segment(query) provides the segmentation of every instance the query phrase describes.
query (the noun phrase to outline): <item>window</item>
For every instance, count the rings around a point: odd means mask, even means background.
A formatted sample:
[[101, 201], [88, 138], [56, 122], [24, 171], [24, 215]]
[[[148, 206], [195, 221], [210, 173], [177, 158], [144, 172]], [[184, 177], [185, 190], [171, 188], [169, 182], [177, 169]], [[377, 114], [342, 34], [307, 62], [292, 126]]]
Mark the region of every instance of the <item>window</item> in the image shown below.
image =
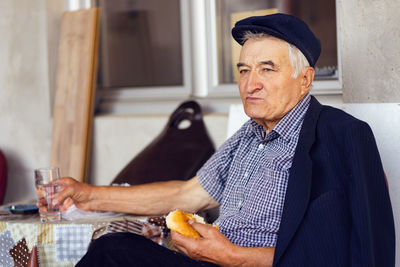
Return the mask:
[[[98, 94], [100, 101], [100, 112], [135, 113], [169, 112], [182, 100], [192, 97], [208, 103], [229, 103], [239, 95], [235, 82], [236, 58], [238, 49], [229, 32], [236, 19], [248, 14], [256, 14], [268, 12], [280, 12], [296, 15], [305, 21], [321, 40], [323, 51], [316, 67], [316, 77], [312, 91], [318, 94], [341, 93], [340, 55], [338, 47], [336, 1], [332, 0], [313, 1], [309, 0], [191, 0], [118, 0], [99, 0], [99, 4], [102, 9], [101, 20], [101, 35], [98, 86]], [[227, 105], [217, 105], [218, 109], [210, 107], [215, 111], [224, 111]]]
[[166, 88], [170, 86], [182, 86], [183, 82], [181, 37], [180, 26], [179, 0], [158, 1], [154, 0], [121, 0], [117, 1], [111, 0], [99, 0], [102, 8], [100, 32], [100, 52], [99, 87], [106, 90], [112, 90], [127, 87], [135, 88], [160, 86]]

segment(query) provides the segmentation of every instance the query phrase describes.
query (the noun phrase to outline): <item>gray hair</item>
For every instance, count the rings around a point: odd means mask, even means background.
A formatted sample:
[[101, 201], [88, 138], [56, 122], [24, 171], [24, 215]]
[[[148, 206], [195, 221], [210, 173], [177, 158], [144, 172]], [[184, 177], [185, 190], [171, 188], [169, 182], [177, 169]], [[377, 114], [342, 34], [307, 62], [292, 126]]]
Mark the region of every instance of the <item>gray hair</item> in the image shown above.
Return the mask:
[[[302, 52], [295, 46], [285, 41], [288, 45], [288, 52], [289, 60], [293, 70], [293, 72], [291, 76], [293, 78], [297, 78], [301, 71], [306, 67], [310, 66], [308, 61]], [[259, 40], [259, 39], [275, 37], [265, 33], [254, 33], [250, 31], [246, 31], [243, 35], [243, 43], [248, 40], [250, 39]]]

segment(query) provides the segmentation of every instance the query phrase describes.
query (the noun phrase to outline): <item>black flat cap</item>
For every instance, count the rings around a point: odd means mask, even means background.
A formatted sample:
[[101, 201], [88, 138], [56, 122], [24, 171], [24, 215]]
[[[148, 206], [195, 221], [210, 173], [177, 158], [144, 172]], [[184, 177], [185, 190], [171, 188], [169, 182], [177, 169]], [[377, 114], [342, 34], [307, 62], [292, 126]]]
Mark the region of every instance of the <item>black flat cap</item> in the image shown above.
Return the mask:
[[240, 45], [244, 44], [243, 36], [246, 31], [249, 31], [255, 33], [265, 33], [280, 39], [284, 40], [289, 43], [294, 45], [302, 52], [309, 62], [310, 66], [314, 67], [321, 53], [321, 46], [320, 42], [306, 24], [301, 20], [294, 16], [280, 13], [263, 16], [255, 16], [246, 18], [237, 22], [232, 30], [232, 36]]

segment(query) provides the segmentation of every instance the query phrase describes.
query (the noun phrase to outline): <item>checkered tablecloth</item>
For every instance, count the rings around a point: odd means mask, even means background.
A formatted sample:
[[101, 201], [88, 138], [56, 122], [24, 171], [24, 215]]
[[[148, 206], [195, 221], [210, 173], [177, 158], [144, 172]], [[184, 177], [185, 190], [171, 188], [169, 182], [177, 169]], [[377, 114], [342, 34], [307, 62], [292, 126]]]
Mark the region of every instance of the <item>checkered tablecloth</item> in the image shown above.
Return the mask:
[[87, 220], [69, 221], [63, 221], [55, 223], [41, 223], [38, 215], [23, 216], [21, 215], [0, 215], [0, 266], [8, 267], [17, 266], [28, 266], [28, 261], [31, 260], [33, 248], [37, 251], [37, 266], [58, 266], [62, 267], [73, 266], [77, 263], [86, 252], [90, 242], [104, 234], [114, 232], [132, 232], [137, 234], [141, 234], [162, 245], [163, 227], [152, 222], [147, 221], [147, 218], [127, 215], [121, 215], [108, 217], [92, 218]]
[[40, 267], [55, 267], [53, 266], [62, 267], [70, 267], [75, 265], [71, 262], [57, 262], [56, 259], [56, 249], [54, 244], [39, 244], [38, 247], [38, 254], [39, 262], [38, 262]]
[[0, 235], [0, 266], [14, 266], [13, 260], [9, 251], [13, 248], [14, 244], [14, 240], [12, 239], [11, 232], [8, 230], [4, 230]]
[[91, 240], [93, 230], [92, 225], [88, 224], [83, 224], [81, 225], [58, 225], [54, 227], [54, 232], [56, 259], [57, 262], [73, 262], [75, 263], [82, 258], [86, 251], [88, 247]]

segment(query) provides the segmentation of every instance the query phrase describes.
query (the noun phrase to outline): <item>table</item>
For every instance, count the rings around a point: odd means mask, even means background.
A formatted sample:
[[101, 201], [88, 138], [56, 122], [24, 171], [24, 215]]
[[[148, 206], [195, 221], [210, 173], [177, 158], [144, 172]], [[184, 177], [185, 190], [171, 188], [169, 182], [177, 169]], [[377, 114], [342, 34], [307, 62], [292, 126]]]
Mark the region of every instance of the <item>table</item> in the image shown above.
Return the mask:
[[86, 252], [90, 242], [98, 238], [103, 234], [115, 232], [131, 232], [145, 236], [160, 244], [164, 243], [164, 230], [165, 222], [162, 217], [149, 217], [136, 216], [125, 214], [117, 214], [79, 219], [71, 221], [63, 220], [59, 222], [50, 223], [41, 223], [38, 214], [28, 215], [18, 215], [5, 213], [3, 208], [0, 214], [0, 266], [69, 266], [74, 266]]

